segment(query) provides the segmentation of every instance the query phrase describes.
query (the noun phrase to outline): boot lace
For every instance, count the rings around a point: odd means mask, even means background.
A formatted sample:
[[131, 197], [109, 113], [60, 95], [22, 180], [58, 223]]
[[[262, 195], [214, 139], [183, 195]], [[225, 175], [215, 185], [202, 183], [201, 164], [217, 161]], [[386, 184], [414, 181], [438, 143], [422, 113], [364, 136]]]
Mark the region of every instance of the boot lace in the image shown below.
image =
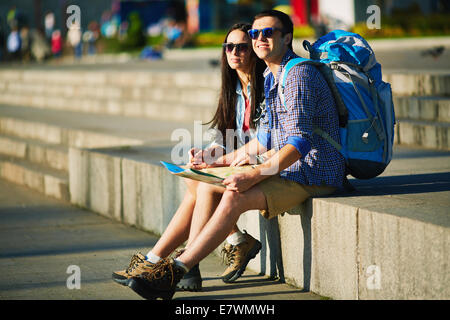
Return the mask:
[[161, 280], [166, 276], [169, 271], [170, 273], [171, 285], [173, 285], [174, 281], [174, 276], [176, 272], [176, 270], [174, 270], [174, 266], [173, 259], [161, 259], [154, 267], [150, 272], [146, 272], [141, 275], [150, 281], [155, 280]]
[[234, 263], [235, 259], [236, 246], [231, 246], [230, 248], [224, 247], [223, 247], [221, 252], [222, 256], [222, 263], [228, 266], [230, 266]]
[[131, 273], [139, 264], [144, 262], [144, 260], [138, 255], [140, 254], [134, 254], [132, 257], [131, 261], [126, 271], [128, 272], [126, 273]]

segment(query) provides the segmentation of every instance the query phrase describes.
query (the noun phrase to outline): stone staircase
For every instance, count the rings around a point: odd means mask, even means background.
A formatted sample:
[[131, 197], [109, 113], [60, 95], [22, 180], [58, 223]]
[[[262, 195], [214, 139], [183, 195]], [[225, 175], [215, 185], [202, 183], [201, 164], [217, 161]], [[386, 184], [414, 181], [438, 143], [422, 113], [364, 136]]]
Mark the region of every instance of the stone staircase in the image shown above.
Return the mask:
[[[63, 121], [65, 117], [61, 117], [52, 123], [36, 117], [32, 112], [37, 110], [16, 106], [11, 109], [6, 106], [0, 106], [0, 177], [7, 180], [23, 185], [49, 196], [70, 202], [69, 190], [68, 153], [69, 147], [90, 148], [94, 147], [117, 146], [141, 143], [140, 140], [95, 132], [76, 128]], [[54, 111], [47, 117], [41, 111], [41, 118], [47, 118], [52, 121], [51, 116], [55, 116]], [[85, 123], [81, 118], [77, 127], [82, 128]], [[14, 111], [7, 116], [7, 110]]]
[[[85, 208], [126, 224], [159, 234], [163, 232], [182, 198], [185, 187], [181, 179], [172, 176], [158, 164], [159, 160], [170, 160], [170, 153], [177, 139], [176, 130], [181, 129], [191, 137], [195, 132], [194, 121], [209, 121], [215, 109], [220, 79], [217, 71], [194, 72], [70, 70], [2, 69], [0, 73], [0, 177]], [[250, 269], [270, 275], [277, 274], [289, 283], [335, 299], [370, 299], [449, 298], [447, 253], [449, 248], [448, 196], [450, 163], [448, 135], [450, 107], [450, 73], [413, 74], [385, 72], [386, 80], [392, 84], [397, 120], [395, 158], [382, 177], [364, 182], [356, 181], [358, 192], [351, 195], [311, 199], [303, 206], [273, 220], [264, 221], [255, 210], [244, 214], [239, 221], [240, 226], [261, 240], [264, 249], [249, 265]], [[370, 266], [380, 267], [383, 273], [380, 290], [367, 289]], [[404, 146], [421, 148], [404, 150]], [[395, 250], [388, 247], [396, 242]]]
[[61, 145], [57, 145], [46, 143], [40, 140], [23, 138], [18, 136], [7, 135], [3, 133], [0, 139], [0, 168], [1, 178], [26, 186], [43, 193], [47, 196], [69, 201], [68, 160], [68, 155], [67, 148]]
[[449, 136], [450, 132], [450, 75], [446, 72], [436, 72], [431, 74], [413, 74], [409, 73], [397, 74], [387, 74], [384, 79], [392, 84], [394, 96], [393, 100], [395, 107], [397, 121], [396, 142], [402, 145], [413, 146], [430, 149], [441, 150], [450, 150]]
[[220, 79], [217, 72], [202, 73], [180, 72], [175, 73], [153, 72], [138, 72], [116, 71], [107, 72], [97, 71], [93, 72], [79, 71], [38, 71], [34, 70], [16, 71], [0, 71], [0, 104], [4, 104], [101, 114], [124, 116], [144, 117], [174, 121], [192, 121], [196, 120], [210, 121], [217, 102]]

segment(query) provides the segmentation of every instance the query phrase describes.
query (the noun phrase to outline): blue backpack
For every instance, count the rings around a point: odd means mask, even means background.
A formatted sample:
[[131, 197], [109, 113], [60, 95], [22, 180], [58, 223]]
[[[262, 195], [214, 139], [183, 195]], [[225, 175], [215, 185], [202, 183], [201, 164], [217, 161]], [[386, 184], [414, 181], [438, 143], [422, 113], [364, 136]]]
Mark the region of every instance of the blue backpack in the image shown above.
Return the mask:
[[311, 64], [316, 66], [324, 76], [333, 94], [339, 115], [340, 135], [340, 141], [335, 141], [325, 132], [319, 128], [314, 128], [314, 133], [319, 135], [335, 147], [345, 157], [347, 173], [359, 179], [368, 179], [376, 177], [383, 172], [391, 160], [394, 137], [394, 131], [395, 117], [390, 84], [382, 81], [381, 66], [377, 62], [373, 51], [364, 38], [357, 34], [340, 30], [335, 30], [320, 38], [312, 46], [308, 41], [304, 41], [303, 45], [310, 54], [311, 59], [299, 58], [292, 59], [287, 63], [280, 77], [278, 93], [283, 105], [285, 105], [284, 94], [284, 89], [287, 76], [293, 66], [301, 64]]

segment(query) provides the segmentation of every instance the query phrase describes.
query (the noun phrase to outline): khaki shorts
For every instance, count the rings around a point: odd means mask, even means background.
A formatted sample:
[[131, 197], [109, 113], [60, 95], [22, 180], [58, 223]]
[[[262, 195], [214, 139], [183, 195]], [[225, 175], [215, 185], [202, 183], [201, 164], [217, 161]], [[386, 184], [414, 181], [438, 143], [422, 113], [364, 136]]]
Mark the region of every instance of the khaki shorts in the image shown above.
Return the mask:
[[267, 204], [267, 210], [259, 210], [262, 216], [267, 219], [273, 218], [301, 204], [310, 197], [317, 196], [322, 196], [331, 194], [336, 191], [337, 188], [329, 186], [313, 186], [303, 185], [290, 180], [284, 179], [277, 175], [267, 179], [258, 184], [258, 186], [265, 195]]
[[[322, 196], [331, 194], [336, 191], [337, 188], [328, 186], [313, 186], [303, 185], [290, 180], [284, 179], [277, 175], [260, 182], [257, 185], [265, 195], [268, 209], [259, 211], [264, 218], [270, 219], [291, 209], [303, 203], [307, 199], [314, 196]], [[234, 167], [219, 167], [200, 170], [204, 172], [213, 174], [223, 178], [239, 172], [243, 172], [252, 168], [252, 166], [246, 165], [248, 166]]]

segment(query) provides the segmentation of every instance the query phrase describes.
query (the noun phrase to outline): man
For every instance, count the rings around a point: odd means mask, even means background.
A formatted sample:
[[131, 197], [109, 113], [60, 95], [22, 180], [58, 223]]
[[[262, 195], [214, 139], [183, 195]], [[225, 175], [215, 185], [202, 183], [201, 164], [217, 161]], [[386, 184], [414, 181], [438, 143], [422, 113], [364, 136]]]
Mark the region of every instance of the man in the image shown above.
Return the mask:
[[227, 187], [221, 196], [219, 204], [207, 223], [189, 247], [174, 260], [162, 259], [155, 265], [130, 280], [129, 287], [142, 296], [149, 299], [163, 298], [170, 299], [174, 294], [176, 285], [187, 271], [213, 251], [225, 238], [242, 213], [252, 209], [258, 209], [264, 217], [270, 219], [300, 204], [311, 196], [330, 194], [342, 185], [344, 174], [344, 159], [336, 149], [318, 135], [313, 135], [313, 127], [317, 126], [339, 141], [338, 117], [331, 92], [322, 76], [314, 66], [307, 65], [295, 66], [288, 75], [285, 90], [285, 106], [282, 105], [278, 96], [278, 79], [287, 61], [296, 57], [292, 50], [293, 25], [289, 17], [280, 11], [271, 10], [263, 12], [255, 17], [250, 34], [254, 51], [268, 65], [265, 72], [266, 82], [266, 115], [262, 123], [257, 137], [235, 152], [236, 159], [232, 165], [240, 165], [272, 148], [276, 152], [262, 164], [250, 170], [227, 177], [222, 183]]

